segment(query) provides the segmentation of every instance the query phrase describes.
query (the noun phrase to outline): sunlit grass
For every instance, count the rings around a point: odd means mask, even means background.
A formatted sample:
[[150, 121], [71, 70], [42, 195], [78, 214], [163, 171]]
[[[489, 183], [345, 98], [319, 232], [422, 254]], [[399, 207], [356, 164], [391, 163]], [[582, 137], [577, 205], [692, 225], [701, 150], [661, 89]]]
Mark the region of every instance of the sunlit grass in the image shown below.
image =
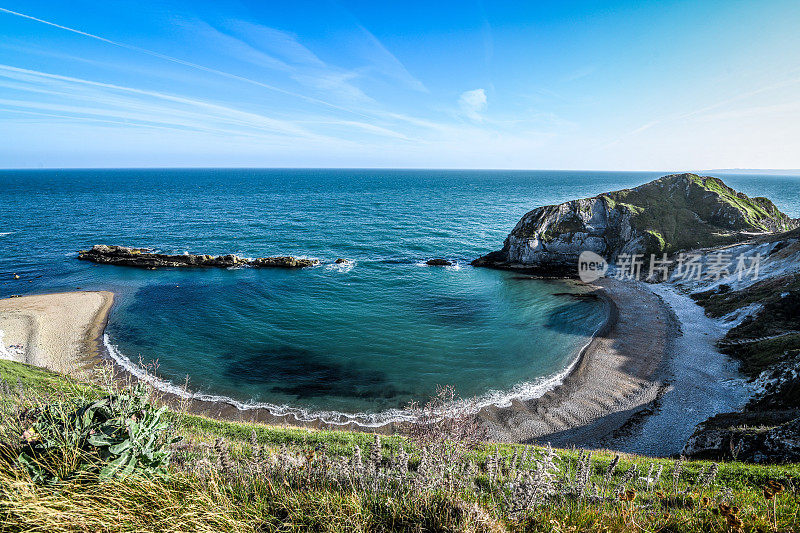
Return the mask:
[[[112, 383], [80, 384], [23, 365], [0, 364], [3, 377], [0, 483], [0, 531], [80, 532], [84, 531], [548, 531], [794, 531], [800, 527], [797, 490], [800, 485], [800, 465], [757, 465], [647, 458], [608, 451], [554, 450], [540, 447], [489, 443], [475, 445], [418, 433], [414, 439], [397, 436], [378, 438], [368, 434], [220, 421], [178, 412], [169, 413], [173, 432], [185, 438], [174, 447], [168, 476], [100, 480], [95, 474], [79, 474], [51, 484], [36, 483], [15, 461], [16, 440], [21, 439], [20, 411], [38, 403], [73, 399], [86, 393], [101, 395], [116, 386]], [[70, 449], [58, 450], [70, 461]]]

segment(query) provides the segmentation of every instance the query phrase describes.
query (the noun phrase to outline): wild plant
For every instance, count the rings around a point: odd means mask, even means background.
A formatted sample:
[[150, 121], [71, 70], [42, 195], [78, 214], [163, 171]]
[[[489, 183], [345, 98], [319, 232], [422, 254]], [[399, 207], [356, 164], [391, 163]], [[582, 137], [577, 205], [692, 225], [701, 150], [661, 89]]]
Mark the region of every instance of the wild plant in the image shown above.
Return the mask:
[[[791, 482], [769, 482], [756, 502], [742, 500], [741, 489], [735, 492], [714, 484], [721, 467], [713, 463], [689, 477], [680, 458], [663, 481], [665, 462], [629, 458], [621, 469], [619, 456], [609, 457], [602, 470], [596, 463], [608, 455], [576, 450], [575, 454], [557, 452], [550, 448], [486, 445], [463, 454], [466, 446], [441, 442], [437, 436], [420, 442], [376, 435], [368, 437], [358, 436], [343, 446], [298, 442], [291, 446], [271, 444], [264, 429], [248, 429], [249, 436], [224, 440], [213, 433], [172, 444], [167, 478], [149, 476], [160, 484], [146, 486], [156, 492], [168, 486], [210, 495], [230, 513], [252, 508], [263, 514], [250, 522], [253, 530], [326, 530], [316, 522], [310, 526], [306, 515], [296, 515], [298, 507], [322, 498], [319, 515], [336, 520], [346, 515], [356, 531], [370, 529], [357, 521], [377, 519], [368, 513], [414, 512], [427, 502], [434, 502], [423, 519], [446, 514], [493, 525], [480, 531], [500, 531], [498, 516], [514, 531], [563, 530], [672, 530], [734, 531], [740, 527], [749, 530], [792, 530], [791, 503], [798, 497]], [[57, 394], [44, 397], [22, 388], [0, 385], [4, 395], [1, 402], [0, 449], [20, 452], [24, 439], [37, 438], [38, 433], [24, 433], [43, 417], [41, 407], [50, 405], [63, 409], [63, 417], [73, 416], [79, 407], [95, 402]], [[70, 483], [93, 483], [97, 486], [132, 487], [145, 486], [138, 476], [114, 476], [97, 485], [102, 461], [88, 470], [75, 470], [85, 456], [54, 453], [52, 464], [59, 460], [59, 484], [35, 489], [55, 494]], [[36, 476], [13, 456], [0, 464], [0, 476], [30, 480]], [[9, 481], [0, 487], [0, 495], [20, 506], [23, 500], [15, 495], [20, 483]], [[374, 530], [407, 527], [400, 514]], [[336, 515], [333, 505], [346, 506], [355, 503], [361, 506]], [[407, 530], [437, 530], [429, 521]], [[161, 441], [169, 443], [172, 429], [167, 425]], [[9, 507], [0, 500], [0, 517]], [[333, 521], [327, 530], [334, 530], [342, 524]], [[93, 523], [84, 530], [104, 530]], [[453, 501], [453, 507], [441, 506]]]
[[623, 493], [631, 482], [637, 479], [639, 471], [637, 464], [633, 464], [625, 473], [620, 481], [616, 487], [614, 491], [615, 494]]
[[[102, 478], [127, 477], [135, 473], [148, 476], [166, 476], [171, 452], [169, 446], [179, 439], [168, 432], [169, 426], [163, 415], [167, 407], [155, 408], [151, 402], [146, 387], [138, 386], [99, 399], [88, 400], [82, 397], [36, 402], [19, 412], [16, 417], [5, 418], [7, 430], [18, 433], [13, 455], [15, 463], [26, 469], [36, 483], [56, 482], [82, 473], [95, 472]], [[19, 396], [19, 405], [25, 405], [25, 399]]]
[[677, 492], [680, 478], [683, 469], [683, 465], [684, 459], [681, 455], [675, 462], [673, 467], [672, 476], [672, 480], [673, 492]]
[[372, 473], [377, 473], [380, 469], [383, 458], [382, 456], [381, 441], [379, 434], [375, 434], [373, 442], [370, 447], [369, 460], [369, 468]]
[[576, 491], [581, 498], [584, 496], [586, 488], [588, 484], [591, 473], [591, 466], [592, 452], [588, 451], [581, 454], [576, 469], [574, 482], [576, 487]]
[[712, 464], [703, 477], [700, 479], [699, 484], [702, 489], [706, 489], [710, 487], [714, 482], [718, 473], [719, 467], [717, 463], [712, 463]]
[[615, 473], [620, 460], [619, 454], [617, 454], [610, 462], [604, 474], [602, 483], [603, 483], [602, 497], [606, 497], [608, 489]]

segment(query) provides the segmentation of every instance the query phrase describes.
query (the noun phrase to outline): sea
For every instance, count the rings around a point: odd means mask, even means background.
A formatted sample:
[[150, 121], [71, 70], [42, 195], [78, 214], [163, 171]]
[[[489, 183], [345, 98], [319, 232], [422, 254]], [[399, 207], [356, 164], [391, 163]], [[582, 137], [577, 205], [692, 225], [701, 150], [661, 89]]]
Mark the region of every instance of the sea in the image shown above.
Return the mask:
[[[461, 398], [473, 398], [481, 405], [507, 405], [512, 399], [536, 397], [557, 384], [605, 318], [601, 302], [569, 295], [584, 290], [568, 282], [536, 280], [519, 274], [471, 267], [470, 260], [498, 248], [519, 219], [532, 208], [638, 185], [669, 172], [609, 172], [310, 169], [97, 169], [93, 170], [0, 170], [0, 297], [74, 290], [111, 290], [117, 294], [104, 337], [108, 354], [135, 372], [157, 376], [162, 387], [183, 386], [208, 398], [224, 399], [242, 407], [260, 407], [305, 418], [376, 425], [400, 419], [411, 402], [425, 403], [441, 386], [452, 386]], [[320, 266], [298, 270], [240, 268], [147, 270], [94, 264], [77, 260], [77, 251], [101, 243], [151, 248], [166, 253], [238, 254], [247, 257], [291, 255], [320, 259]], [[751, 196], [767, 196], [789, 215], [800, 218], [800, 177], [717, 174], [731, 186]], [[455, 263], [449, 267], [430, 267], [424, 261], [442, 257]], [[335, 264], [337, 258], [349, 259], [349, 264]]]

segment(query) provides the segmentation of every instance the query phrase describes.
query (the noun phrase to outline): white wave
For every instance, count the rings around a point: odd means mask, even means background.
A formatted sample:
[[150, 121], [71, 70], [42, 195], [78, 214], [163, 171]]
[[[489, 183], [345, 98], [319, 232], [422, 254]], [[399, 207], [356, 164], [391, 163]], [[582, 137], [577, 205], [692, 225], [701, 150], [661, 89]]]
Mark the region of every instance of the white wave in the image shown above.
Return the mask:
[[[390, 409], [375, 413], [348, 413], [336, 411], [311, 410], [285, 405], [279, 405], [266, 402], [241, 402], [229, 397], [188, 391], [170, 382], [149, 374], [146, 370], [135, 364], [111, 343], [106, 333], [103, 337], [105, 347], [110, 357], [118, 364], [137, 378], [150, 384], [159, 390], [170, 393], [182, 398], [211, 402], [225, 403], [243, 411], [263, 409], [278, 417], [289, 416], [300, 422], [321, 421], [328, 424], [341, 426], [352, 424], [364, 427], [375, 428], [398, 422], [415, 422], [419, 416], [409, 409]], [[520, 383], [506, 391], [492, 390], [474, 400], [460, 400], [449, 405], [436, 412], [435, 416], [445, 418], [452, 414], [476, 413], [487, 406], [510, 407], [513, 400], [524, 401], [538, 398], [562, 384], [578, 363], [582, 355], [601, 328], [601, 323], [593, 334], [565, 369], [553, 375], [539, 378], [533, 381]]]
[[25, 350], [21, 345], [13, 345], [6, 347], [3, 339], [5, 335], [4, 331], [0, 329], [0, 360], [20, 361], [24, 362]]
[[0, 359], [12, 360], [13, 358], [12, 354], [7, 350], [3, 341], [4, 335], [3, 330], [0, 330]]
[[326, 270], [341, 273], [347, 273], [351, 271], [355, 267], [357, 263], [354, 261], [348, 261], [340, 264], [334, 263], [326, 264], [325, 267]]
[[447, 270], [454, 271], [458, 271], [462, 269], [464, 265], [458, 261], [453, 259], [446, 259], [452, 263], [446, 266], [434, 265], [428, 265], [427, 262], [429, 259], [414, 262], [414, 265], [420, 267], [428, 267], [443, 268]]
[[10, 235], [16, 232], [0, 232], [0, 236], [5, 236]]

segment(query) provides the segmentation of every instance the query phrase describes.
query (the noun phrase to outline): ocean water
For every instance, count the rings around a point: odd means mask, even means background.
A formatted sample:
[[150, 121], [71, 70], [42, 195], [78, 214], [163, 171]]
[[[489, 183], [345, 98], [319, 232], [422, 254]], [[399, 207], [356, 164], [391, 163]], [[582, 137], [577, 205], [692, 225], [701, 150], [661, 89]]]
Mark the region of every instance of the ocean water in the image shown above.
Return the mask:
[[[356, 419], [368, 423], [389, 420], [411, 401], [423, 401], [442, 385], [453, 385], [463, 397], [478, 396], [485, 403], [505, 403], [512, 397], [542, 394], [571, 363], [603, 319], [601, 304], [563, 295], [581, 290], [568, 283], [533, 280], [516, 274], [469, 267], [469, 261], [498, 247], [522, 214], [535, 207], [639, 184], [666, 173], [376, 170], [300, 170], [200, 169], [196, 170], [72, 170], [0, 171], [0, 297], [76, 289], [108, 289], [118, 294], [106, 333], [113, 354], [177, 384], [187, 379], [192, 390], [332, 420]], [[76, 251], [98, 243], [149, 247], [169, 253], [236, 253], [244, 256], [295, 255], [321, 258], [322, 266], [298, 271], [243, 269], [142, 270], [93, 264], [76, 260]], [[788, 214], [800, 218], [800, 179], [789, 176], [720, 176], [746, 194], [771, 197]], [[457, 262], [455, 267], [426, 267], [424, 260], [440, 256]], [[352, 260], [352, 267], [332, 264], [338, 256]]]

